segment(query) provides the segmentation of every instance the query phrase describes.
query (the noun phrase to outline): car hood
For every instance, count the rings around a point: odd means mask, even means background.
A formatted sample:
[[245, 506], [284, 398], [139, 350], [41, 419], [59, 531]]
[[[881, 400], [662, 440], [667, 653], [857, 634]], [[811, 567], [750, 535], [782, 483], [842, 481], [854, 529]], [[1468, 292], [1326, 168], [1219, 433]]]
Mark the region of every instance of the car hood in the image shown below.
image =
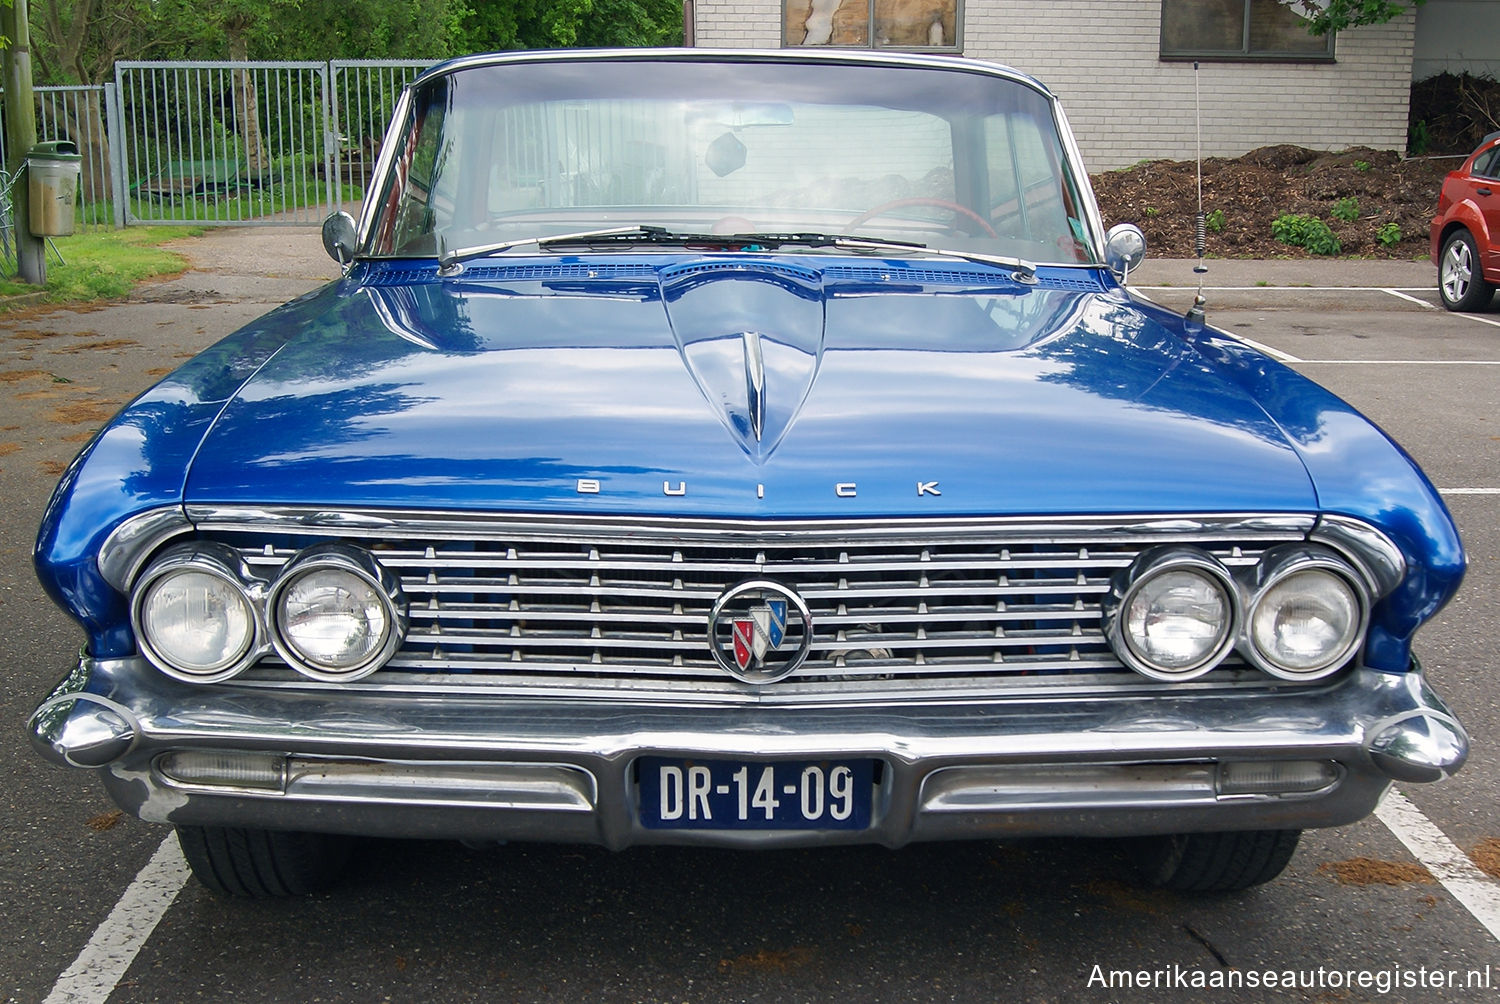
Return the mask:
[[1120, 293], [1060, 269], [1029, 284], [984, 267], [968, 274], [893, 263], [824, 264], [769, 256], [629, 266], [591, 262], [470, 268], [457, 279], [438, 279], [428, 267], [361, 266], [339, 297], [289, 307], [277, 321], [299, 331], [233, 395], [209, 430], [185, 482], [187, 503], [267, 504], [781, 517], [1310, 511], [1317, 503], [1309, 475], [1285, 436], [1244, 391]]

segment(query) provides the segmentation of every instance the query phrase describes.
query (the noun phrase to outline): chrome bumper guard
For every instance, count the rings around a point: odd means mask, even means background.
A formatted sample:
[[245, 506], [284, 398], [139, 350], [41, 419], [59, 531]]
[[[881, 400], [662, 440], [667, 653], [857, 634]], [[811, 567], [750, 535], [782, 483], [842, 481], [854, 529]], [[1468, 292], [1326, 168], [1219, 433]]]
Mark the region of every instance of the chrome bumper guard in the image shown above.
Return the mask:
[[[668, 707], [471, 695], [430, 696], [222, 685], [206, 688], [175, 683], [138, 660], [84, 660], [37, 709], [28, 725], [33, 746], [53, 763], [98, 769], [117, 804], [148, 821], [413, 837], [538, 840], [603, 844], [683, 843], [755, 847], [1048, 835], [1103, 836], [1216, 830], [1319, 827], [1346, 824], [1368, 815], [1391, 780], [1431, 782], [1456, 772], [1467, 758], [1468, 736], [1416, 669], [1403, 675], [1357, 669], [1322, 686], [1183, 695], [1028, 696], [983, 702], [838, 708]], [[864, 831], [652, 830], [639, 823], [637, 761], [642, 756], [760, 761], [870, 758], [877, 763], [872, 825]]]

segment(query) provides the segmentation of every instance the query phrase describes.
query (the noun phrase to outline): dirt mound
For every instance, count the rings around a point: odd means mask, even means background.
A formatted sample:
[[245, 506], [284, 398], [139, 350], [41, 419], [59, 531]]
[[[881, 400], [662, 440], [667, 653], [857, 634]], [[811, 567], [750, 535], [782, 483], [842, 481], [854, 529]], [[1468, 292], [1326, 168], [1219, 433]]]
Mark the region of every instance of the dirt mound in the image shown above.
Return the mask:
[[1416, 154], [1466, 154], [1475, 149], [1487, 134], [1500, 130], [1500, 81], [1486, 77], [1463, 74], [1445, 73], [1414, 83], [1411, 90], [1409, 117], [1409, 152]]
[[[1342, 254], [1410, 259], [1426, 256], [1430, 223], [1443, 177], [1462, 162], [1456, 158], [1402, 160], [1396, 153], [1359, 147], [1331, 154], [1289, 145], [1262, 147], [1238, 158], [1207, 158], [1203, 165], [1203, 208], [1208, 217], [1208, 254], [1223, 257], [1302, 257], [1309, 252], [1280, 242], [1272, 235], [1272, 222], [1286, 214], [1311, 216], [1326, 223], [1342, 245]], [[1193, 257], [1197, 187], [1195, 163], [1160, 160], [1095, 175], [1092, 179], [1107, 226], [1128, 221], [1142, 227], [1154, 257]]]

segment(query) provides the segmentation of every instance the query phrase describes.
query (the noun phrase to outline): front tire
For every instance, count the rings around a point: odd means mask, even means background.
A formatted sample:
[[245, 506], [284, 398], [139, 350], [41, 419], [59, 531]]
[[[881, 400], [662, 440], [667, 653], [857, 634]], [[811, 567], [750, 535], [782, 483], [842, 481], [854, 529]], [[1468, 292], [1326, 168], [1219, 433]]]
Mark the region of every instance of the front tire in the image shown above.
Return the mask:
[[1443, 244], [1439, 257], [1439, 293], [1444, 306], [1451, 311], [1470, 312], [1484, 309], [1490, 303], [1496, 288], [1484, 280], [1481, 263], [1474, 237], [1466, 230], [1460, 229], [1451, 234]]
[[250, 828], [178, 825], [176, 831], [182, 851], [197, 881], [219, 895], [252, 898], [275, 898], [302, 895], [325, 888], [335, 882], [348, 862], [351, 840], [347, 837], [314, 833], [272, 831]]
[[1239, 891], [1270, 881], [1280, 875], [1294, 854], [1301, 830], [1277, 830], [1182, 834], [1143, 838], [1134, 841], [1131, 849], [1135, 864], [1147, 885], [1182, 892], [1210, 893]]

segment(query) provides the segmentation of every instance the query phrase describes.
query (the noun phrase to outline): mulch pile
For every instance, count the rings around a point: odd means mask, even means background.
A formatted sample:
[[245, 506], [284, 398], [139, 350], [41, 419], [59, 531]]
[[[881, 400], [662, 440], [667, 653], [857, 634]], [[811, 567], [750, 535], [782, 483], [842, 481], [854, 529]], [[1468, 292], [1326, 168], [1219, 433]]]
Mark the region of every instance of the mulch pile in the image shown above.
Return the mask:
[[[1331, 154], [1291, 145], [1261, 147], [1239, 158], [1206, 158], [1203, 164], [1203, 206], [1206, 214], [1222, 211], [1222, 231], [1207, 233], [1208, 255], [1223, 257], [1307, 257], [1307, 251], [1280, 243], [1272, 234], [1272, 222], [1284, 214], [1304, 214], [1324, 220], [1341, 242], [1343, 255], [1412, 259], [1427, 255], [1429, 226], [1443, 177], [1462, 162], [1461, 158], [1403, 159], [1394, 152], [1355, 148]], [[1144, 230], [1152, 257], [1194, 257], [1194, 215], [1198, 211], [1195, 163], [1160, 160], [1095, 175], [1092, 179], [1106, 224], [1133, 222]], [[1349, 223], [1335, 218], [1331, 212], [1342, 199], [1357, 199], [1358, 218]], [[1375, 238], [1378, 231], [1389, 222], [1399, 225], [1402, 240], [1388, 247]]]

